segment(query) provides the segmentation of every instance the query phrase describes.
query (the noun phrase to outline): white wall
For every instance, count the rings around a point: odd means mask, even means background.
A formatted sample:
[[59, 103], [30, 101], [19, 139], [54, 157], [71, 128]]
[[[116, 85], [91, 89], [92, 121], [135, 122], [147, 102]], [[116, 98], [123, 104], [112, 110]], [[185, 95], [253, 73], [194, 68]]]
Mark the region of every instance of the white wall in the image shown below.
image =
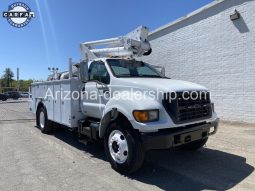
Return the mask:
[[[212, 98], [215, 103], [215, 107], [220, 117], [225, 120], [255, 123], [255, 0], [226, 0], [208, 9], [157, 32], [151, 34], [150, 38], [152, 45], [153, 53], [149, 56], [142, 59], [152, 64], [165, 65], [167, 76], [176, 79], [180, 79], [190, 81], [201, 84], [209, 88], [212, 93]], [[231, 21], [229, 15], [233, 13], [235, 8], [240, 12], [241, 18], [235, 21]]]

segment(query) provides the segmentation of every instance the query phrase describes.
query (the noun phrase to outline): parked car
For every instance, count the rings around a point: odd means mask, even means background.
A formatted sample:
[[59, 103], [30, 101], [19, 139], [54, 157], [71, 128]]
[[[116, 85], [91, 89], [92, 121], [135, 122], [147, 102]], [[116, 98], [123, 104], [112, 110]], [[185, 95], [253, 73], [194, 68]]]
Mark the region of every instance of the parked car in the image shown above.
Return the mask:
[[22, 96], [18, 93], [20, 92], [14, 91], [11, 91], [3, 93], [10, 99], [12, 99], [16, 100], [20, 98]]
[[29, 92], [19, 92], [20, 96], [23, 98], [29, 98]]
[[0, 100], [2, 101], [6, 101], [8, 98], [8, 96], [4, 94], [0, 93]]

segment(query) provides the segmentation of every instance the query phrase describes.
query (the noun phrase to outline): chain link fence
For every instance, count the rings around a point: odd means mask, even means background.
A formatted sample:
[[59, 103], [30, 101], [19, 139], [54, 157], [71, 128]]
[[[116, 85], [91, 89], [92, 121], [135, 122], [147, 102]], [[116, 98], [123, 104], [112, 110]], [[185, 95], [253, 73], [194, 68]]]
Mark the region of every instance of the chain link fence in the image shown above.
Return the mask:
[[0, 101], [0, 122], [7, 121], [5, 122], [12, 121], [17, 121], [30, 120], [34, 120], [35, 118], [35, 117], [29, 110], [28, 103], [28, 99], [23, 99], [13, 100], [9, 99], [5, 101]]

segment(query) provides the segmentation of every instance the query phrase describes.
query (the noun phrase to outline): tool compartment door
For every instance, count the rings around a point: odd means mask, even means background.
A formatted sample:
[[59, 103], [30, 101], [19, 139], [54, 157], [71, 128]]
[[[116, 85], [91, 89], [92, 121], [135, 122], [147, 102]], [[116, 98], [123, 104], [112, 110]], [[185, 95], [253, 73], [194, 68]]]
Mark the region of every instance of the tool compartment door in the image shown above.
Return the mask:
[[65, 83], [61, 85], [62, 90], [63, 92], [63, 96], [61, 102], [61, 112], [62, 110], [61, 115], [62, 122], [65, 126], [66, 125], [70, 127], [71, 126], [70, 122], [71, 114], [71, 92], [70, 81], [69, 83]]
[[54, 117], [54, 121], [57, 122], [62, 123], [61, 120], [61, 91], [60, 93], [61, 89], [61, 84], [54, 84], [54, 95], [55, 93], [54, 98], [55, 98], [54, 103], [54, 115], [53, 113]]
[[[50, 120], [54, 120], [54, 111], [53, 113], [54, 107], [54, 97], [52, 96], [47, 96], [46, 101], [45, 99], [45, 103], [47, 110], [48, 119]], [[54, 91], [54, 85], [48, 85], [47, 89], [48, 87], [47, 91], [52, 93], [53, 95]]]

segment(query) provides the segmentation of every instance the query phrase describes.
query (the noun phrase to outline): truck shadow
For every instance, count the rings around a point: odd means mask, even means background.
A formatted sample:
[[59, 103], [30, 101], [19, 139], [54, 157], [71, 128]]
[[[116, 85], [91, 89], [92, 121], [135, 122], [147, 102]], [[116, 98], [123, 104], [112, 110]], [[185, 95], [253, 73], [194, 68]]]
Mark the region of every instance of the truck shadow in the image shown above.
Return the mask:
[[89, 153], [92, 155], [91, 157], [97, 158], [101, 160], [107, 161], [104, 150], [103, 144], [101, 143], [95, 142], [97, 143], [93, 143], [87, 142], [89, 143], [85, 145], [85, 144], [79, 141], [75, 133], [72, 132], [64, 128], [57, 128], [54, 132], [53, 136], [62, 141], [68, 144], [81, 151], [84, 151], [85, 153]]
[[193, 152], [180, 150], [164, 151], [151, 151], [147, 153], [146, 160], [142, 169], [136, 174], [129, 177], [139, 181], [157, 186], [162, 189], [167, 190], [226, 190], [232, 188], [243, 180], [254, 171], [254, 167], [246, 163], [246, 158], [221, 151], [208, 148], [204, 148], [199, 151]]
[[[204, 148], [196, 152], [194, 152], [179, 150], [161, 150], [149, 151], [146, 155], [145, 161], [143, 167], [136, 173], [128, 176], [127, 178], [133, 179], [144, 183], [152, 185], [164, 190], [212, 190], [226, 190], [232, 188], [243, 180], [254, 171], [254, 167], [246, 163], [246, 158], [240, 156], [217, 150], [214, 150], [210, 148]], [[102, 144], [91, 144], [85, 145], [79, 142], [72, 134], [72, 133], [66, 130], [59, 130], [53, 135], [57, 138], [71, 145], [76, 148], [92, 155], [94, 157], [106, 161]]]

